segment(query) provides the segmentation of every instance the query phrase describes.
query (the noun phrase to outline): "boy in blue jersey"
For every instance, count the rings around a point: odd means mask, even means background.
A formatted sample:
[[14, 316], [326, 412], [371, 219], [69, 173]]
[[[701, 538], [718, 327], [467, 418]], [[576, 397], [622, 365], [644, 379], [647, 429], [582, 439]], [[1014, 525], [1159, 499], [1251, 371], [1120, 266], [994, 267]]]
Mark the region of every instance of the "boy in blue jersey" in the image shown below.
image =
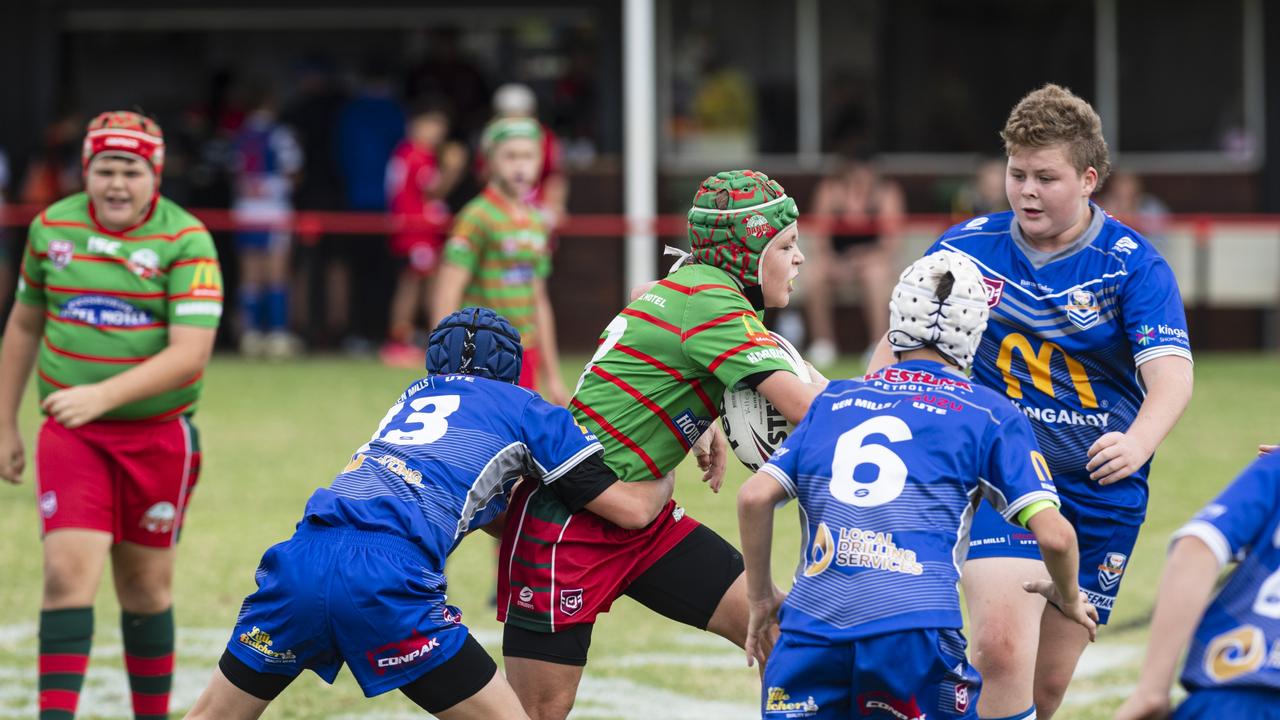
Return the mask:
[[[974, 380], [1005, 395], [1028, 416], [1061, 495], [1063, 515], [1074, 525], [1080, 543], [1080, 584], [1106, 624], [1146, 511], [1151, 456], [1186, 408], [1192, 389], [1191, 352], [1182, 302], [1171, 268], [1141, 235], [1109, 216], [1089, 199], [1109, 172], [1108, 152], [1097, 113], [1083, 100], [1057, 85], [1047, 85], [1024, 98], [1013, 110], [1002, 133], [1008, 155], [1005, 190], [1013, 210], [975, 218], [947, 230], [929, 251], [950, 250], [969, 257], [982, 272], [991, 314], [974, 361]], [[1038, 599], [1015, 592], [1023, 577], [1045, 574], [1035, 539], [984, 505], [975, 516], [963, 583], [971, 624], [975, 663], [986, 680], [980, 715], [985, 718], [1049, 718], [1059, 706], [1089, 636]], [[872, 369], [890, 363], [888, 343], [882, 342]]]
[[[814, 402], [801, 424], [739, 493], [739, 516], [751, 609], [747, 655], [765, 664], [762, 718], [975, 718], [981, 678], [966, 662], [957, 584], [967, 547], [969, 522], [980, 499], [985, 496], [1004, 518], [1027, 528], [1040, 540], [1053, 581], [1027, 582], [1025, 590], [1044, 594], [1071, 620], [1092, 633], [1096, 614], [1077, 588], [1077, 545], [1071, 525], [1057, 512], [1058, 496], [1027, 419], [996, 392], [969, 382], [965, 375], [988, 317], [982, 278], [971, 262], [956, 253], [940, 252], [921, 259], [903, 273], [893, 295], [889, 337], [900, 362], [863, 378], [832, 382]], [[770, 572], [771, 523], [778, 503], [798, 497], [804, 530], [802, 566], [784, 603], [775, 594]], [[780, 638], [774, 646], [773, 615], [780, 605]]]
[[[1175, 719], [1222, 718], [1280, 719], [1280, 454], [1271, 451], [1253, 462], [1229, 487], [1174, 534], [1157, 598], [1146, 657], [1137, 688], [1117, 712], [1117, 720], [1147, 720], [1170, 716], [1170, 691], [1178, 657], [1189, 641], [1191, 645], [1180, 680], [1191, 695], [1172, 713]], [[1234, 560], [1239, 564], [1211, 603], [1209, 598], [1221, 569]]]
[[305, 668], [331, 683], [345, 661], [368, 697], [397, 689], [430, 713], [449, 720], [527, 718], [519, 702], [492, 660], [461, 623], [461, 611], [446, 603], [445, 559], [468, 531], [501, 521], [511, 489], [519, 478], [549, 485], [572, 510], [585, 508], [627, 529], [647, 526], [670, 498], [674, 476], [650, 483], [619, 483], [604, 465], [601, 445], [569, 412], [514, 384], [520, 375], [522, 351], [517, 330], [488, 308], [466, 308], [445, 318], [431, 334], [427, 356], [428, 375], [409, 386], [331, 486], [314, 492], [292, 538], [267, 550], [257, 573], [258, 590], [246, 599], [217, 673], [187, 718], [255, 718]]

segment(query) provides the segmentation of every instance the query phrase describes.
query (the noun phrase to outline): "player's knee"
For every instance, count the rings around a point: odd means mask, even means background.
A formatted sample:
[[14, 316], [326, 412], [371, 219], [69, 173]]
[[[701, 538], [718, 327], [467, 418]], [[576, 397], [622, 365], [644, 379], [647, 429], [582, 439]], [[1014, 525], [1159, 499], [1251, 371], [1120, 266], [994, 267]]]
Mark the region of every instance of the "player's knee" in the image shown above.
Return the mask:
[[1035, 680], [1034, 695], [1039, 717], [1049, 717], [1060, 706], [1067, 691], [1072, 676], [1067, 673], [1051, 673], [1038, 673]]
[[116, 578], [117, 595], [122, 608], [129, 612], [143, 614], [160, 613], [172, 605], [171, 574], [167, 572], [140, 570], [117, 571]]
[[563, 688], [549, 687], [540, 692], [531, 702], [522, 698], [522, 702], [530, 720], [565, 720], [575, 703], [575, 697], [573, 692], [565, 692]]
[[44, 565], [43, 596], [46, 607], [53, 606], [92, 604], [95, 585], [90, 579], [92, 574], [88, 565], [72, 557], [46, 557]]
[[1034, 666], [1034, 651], [1028, 651], [1025, 640], [1015, 628], [998, 626], [992, 627], [988, 626], [979, 630], [971, 640], [971, 654], [973, 662], [984, 678], [997, 680], [1031, 673]]

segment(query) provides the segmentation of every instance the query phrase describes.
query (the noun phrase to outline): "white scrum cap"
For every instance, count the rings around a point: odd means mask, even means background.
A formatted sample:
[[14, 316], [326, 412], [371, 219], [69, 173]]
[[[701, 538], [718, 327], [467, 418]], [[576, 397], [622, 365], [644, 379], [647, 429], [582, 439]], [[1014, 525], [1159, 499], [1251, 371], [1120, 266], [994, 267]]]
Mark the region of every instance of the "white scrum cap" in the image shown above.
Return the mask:
[[495, 114], [501, 117], [531, 117], [536, 114], [537, 102], [534, 92], [526, 85], [518, 83], [507, 83], [498, 87], [493, 96], [493, 107]]
[[980, 272], [971, 260], [958, 253], [944, 250], [931, 254], [916, 261], [901, 274], [890, 301], [890, 328], [888, 339], [895, 352], [931, 347], [949, 359], [962, 370], [968, 371], [988, 321], [987, 291]]

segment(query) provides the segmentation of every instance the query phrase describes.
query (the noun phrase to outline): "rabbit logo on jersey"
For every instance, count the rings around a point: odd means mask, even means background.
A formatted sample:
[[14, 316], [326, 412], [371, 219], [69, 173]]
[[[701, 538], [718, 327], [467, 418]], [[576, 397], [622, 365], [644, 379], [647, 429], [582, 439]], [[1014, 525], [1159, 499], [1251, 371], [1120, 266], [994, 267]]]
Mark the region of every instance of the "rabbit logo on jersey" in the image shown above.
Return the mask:
[[816, 716], [820, 709], [813, 696], [809, 696], [803, 700], [793, 701], [786, 689], [782, 687], [769, 687], [766, 694], [764, 710], [765, 715], [783, 718], [804, 718]]
[[47, 255], [55, 270], [61, 270], [68, 266], [74, 257], [74, 242], [67, 240], [57, 239], [50, 241], [48, 248]]

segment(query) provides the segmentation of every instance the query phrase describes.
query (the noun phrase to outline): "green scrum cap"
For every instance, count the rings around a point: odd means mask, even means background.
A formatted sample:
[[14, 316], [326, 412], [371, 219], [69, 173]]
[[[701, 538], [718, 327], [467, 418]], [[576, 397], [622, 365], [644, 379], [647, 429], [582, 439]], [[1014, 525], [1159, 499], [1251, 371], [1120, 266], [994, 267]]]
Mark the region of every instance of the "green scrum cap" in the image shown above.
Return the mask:
[[751, 170], [723, 171], [704, 180], [696, 193], [688, 217], [688, 234], [693, 255], [699, 262], [717, 267], [735, 276], [746, 286], [759, 285], [760, 259], [775, 236], [795, 223], [799, 214], [797, 206], [780, 185], [763, 173]]
[[541, 126], [536, 120], [529, 118], [500, 118], [492, 121], [486, 126], [482, 134], [481, 145], [483, 152], [490, 155], [496, 146], [505, 141], [518, 138], [526, 138], [541, 144], [543, 137]]

